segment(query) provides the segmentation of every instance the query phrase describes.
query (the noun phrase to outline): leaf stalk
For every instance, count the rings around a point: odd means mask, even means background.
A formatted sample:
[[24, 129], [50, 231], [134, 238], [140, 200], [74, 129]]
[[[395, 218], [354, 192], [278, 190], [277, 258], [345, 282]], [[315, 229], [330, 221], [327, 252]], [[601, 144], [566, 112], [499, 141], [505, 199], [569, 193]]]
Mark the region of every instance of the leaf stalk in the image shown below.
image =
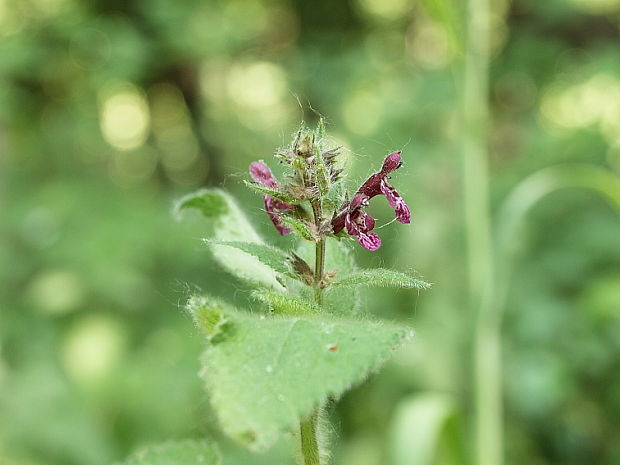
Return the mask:
[[321, 465], [319, 441], [317, 433], [318, 421], [318, 409], [315, 409], [308, 419], [302, 421], [300, 425], [301, 447], [304, 465]]

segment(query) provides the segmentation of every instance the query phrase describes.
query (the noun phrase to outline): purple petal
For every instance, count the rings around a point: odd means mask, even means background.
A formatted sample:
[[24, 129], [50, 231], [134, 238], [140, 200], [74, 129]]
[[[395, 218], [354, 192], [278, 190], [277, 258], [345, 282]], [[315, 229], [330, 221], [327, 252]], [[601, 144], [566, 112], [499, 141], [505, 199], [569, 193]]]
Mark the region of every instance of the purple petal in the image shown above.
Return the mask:
[[357, 227], [354, 223], [351, 218], [351, 213], [349, 210], [346, 215], [344, 220], [344, 224], [348, 234], [353, 235], [357, 235], [358, 231]]
[[394, 210], [396, 214], [396, 219], [400, 222], [404, 224], [410, 223], [411, 216], [410, 211], [406, 203], [393, 186], [390, 185], [385, 178], [381, 180], [381, 191], [386, 197], [390, 205]]
[[402, 164], [401, 159], [401, 151], [397, 151], [390, 154], [385, 159], [380, 173], [384, 176], [394, 171], [399, 168]]
[[348, 213], [345, 218], [345, 224], [347, 231], [350, 235], [357, 235], [360, 233], [365, 233], [371, 230], [374, 226], [375, 222], [373, 217], [366, 212], [360, 208], [358, 208]]
[[284, 225], [280, 219], [280, 216], [283, 212], [292, 210], [294, 208], [293, 206], [269, 196], [264, 196], [265, 208], [271, 220], [275, 227], [281, 235], [286, 235], [292, 232], [290, 229]]
[[349, 205], [349, 208], [351, 211], [361, 207], [365, 207], [368, 206], [368, 200], [369, 200], [368, 196], [367, 196], [362, 193], [359, 193], [354, 196]]
[[368, 199], [380, 194], [381, 194], [380, 185], [381, 180], [384, 176], [380, 173], [375, 173], [366, 180], [358, 190], [358, 194], [362, 194]]
[[[264, 197], [265, 208], [272, 222], [280, 234], [284, 235], [288, 234], [292, 231], [284, 225], [280, 219], [280, 215], [284, 212], [289, 211], [295, 208], [289, 204], [274, 198], [266, 194]], [[250, 163], [250, 174], [254, 181], [268, 188], [275, 189], [278, 187], [278, 182], [267, 165], [261, 160], [261, 161]]]
[[266, 187], [274, 189], [278, 187], [278, 182], [272, 173], [269, 167], [261, 160], [261, 161], [250, 163], [250, 174], [254, 181]]
[[397, 169], [402, 165], [401, 158], [401, 151], [390, 153], [384, 160], [381, 170], [368, 178], [359, 189], [358, 192], [365, 195], [369, 198], [371, 198], [382, 193], [381, 182], [389, 174]]
[[346, 215], [348, 214], [348, 210], [346, 209], [333, 218], [332, 223], [331, 223], [334, 234], [338, 234], [345, 227]]
[[360, 233], [357, 237], [358, 242], [365, 248], [370, 251], [374, 251], [381, 247], [381, 240], [379, 236], [375, 233], [369, 232], [371, 233]]
[[345, 225], [348, 233], [354, 236], [362, 246], [371, 251], [377, 250], [381, 245], [381, 241], [378, 235], [369, 231], [374, 228], [375, 224], [374, 218], [363, 210], [362, 211], [361, 207], [348, 213], [345, 218]]
[[364, 227], [360, 229], [364, 231], [369, 231], [375, 228], [375, 219], [370, 215], [366, 213], [365, 215], [364, 222]]

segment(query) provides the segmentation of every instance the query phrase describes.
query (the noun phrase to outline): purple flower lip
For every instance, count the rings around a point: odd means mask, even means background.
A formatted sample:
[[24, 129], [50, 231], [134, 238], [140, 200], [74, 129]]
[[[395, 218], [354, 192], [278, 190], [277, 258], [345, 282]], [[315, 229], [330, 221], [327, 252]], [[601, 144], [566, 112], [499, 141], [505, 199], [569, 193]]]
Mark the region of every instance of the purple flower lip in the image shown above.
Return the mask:
[[382, 164], [381, 174], [385, 175], [389, 174], [402, 166], [401, 155], [401, 151], [397, 151], [388, 155], [384, 161], [383, 166]]
[[369, 205], [369, 200], [378, 195], [385, 195], [390, 205], [395, 210], [396, 219], [403, 224], [408, 224], [411, 220], [410, 209], [397, 191], [388, 181], [388, 175], [402, 166], [401, 152], [397, 151], [388, 155], [384, 161], [380, 171], [370, 176], [361, 186], [351, 200], [332, 221], [332, 227], [335, 234], [346, 228], [348, 234], [354, 236], [362, 246], [371, 251], [377, 250], [382, 244], [378, 234], [370, 232], [375, 227], [375, 220], [363, 209]]
[[269, 167], [262, 160], [258, 162], [254, 162], [250, 164], [250, 174], [254, 181], [264, 186], [269, 188], [274, 189], [278, 187], [278, 182], [273, 175]]
[[[265, 208], [271, 220], [278, 232], [282, 235], [291, 234], [291, 230], [284, 225], [280, 218], [281, 213], [295, 209], [292, 205], [272, 197], [268, 195], [264, 195]], [[250, 175], [253, 179], [257, 183], [274, 190], [278, 188], [279, 184], [277, 180], [273, 175], [269, 167], [262, 161], [250, 163]]]

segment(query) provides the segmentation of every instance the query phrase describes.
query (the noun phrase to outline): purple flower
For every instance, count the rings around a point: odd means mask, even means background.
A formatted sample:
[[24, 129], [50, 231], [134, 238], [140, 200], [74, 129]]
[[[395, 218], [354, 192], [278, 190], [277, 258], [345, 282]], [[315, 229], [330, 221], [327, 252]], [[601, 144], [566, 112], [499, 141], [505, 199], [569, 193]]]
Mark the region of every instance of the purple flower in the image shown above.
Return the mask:
[[369, 205], [369, 200], [378, 195], [385, 195], [390, 205], [394, 210], [398, 221], [404, 224], [410, 223], [411, 215], [409, 208], [397, 191], [388, 181], [388, 175], [397, 169], [402, 165], [400, 150], [387, 156], [380, 171], [369, 177], [357, 191], [350, 202], [344, 206], [343, 210], [332, 220], [332, 228], [336, 234], [345, 228], [348, 234], [355, 236], [360, 244], [367, 249], [373, 251], [378, 249], [381, 245], [381, 241], [377, 233], [369, 232], [375, 227], [375, 220], [363, 209]]
[[[292, 231], [282, 223], [280, 216], [283, 212], [290, 211], [294, 209], [292, 205], [265, 194], [264, 198], [265, 208], [273, 224], [281, 235], [289, 234]], [[275, 178], [267, 165], [262, 161], [250, 163], [250, 174], [254, 181], [272, 190], [277, 190], [279, 186], [278, 182]]]

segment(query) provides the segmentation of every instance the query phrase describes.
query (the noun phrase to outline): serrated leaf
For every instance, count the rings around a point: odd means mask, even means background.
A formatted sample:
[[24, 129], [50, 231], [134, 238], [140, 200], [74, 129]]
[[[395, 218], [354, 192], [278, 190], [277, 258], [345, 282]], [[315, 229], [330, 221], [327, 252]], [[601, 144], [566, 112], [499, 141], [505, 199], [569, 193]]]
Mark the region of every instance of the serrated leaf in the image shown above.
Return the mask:
[[[213, 231], [211, 239], [218, 241], [243, 242], [259, 244], [265, 243], [249, 222], [232, 197], [220, 189], [202, 189], [181, 199], [177, 204], [176, 211], [191, 208], [196, 209], [213, 222]], [[214, 245], [210, 248], [215, 258], [225, 270], [234, 275], [251, 283], [282, 290], [283, 286], [278, 281], [276, 273], [254, 256], [241, 250], [226, 246]]]
[[281, 434], [296, 429], [301, 418], [306, 417], [311, 410], [331, 396], [338, 397], [354, 385], [362, 381], [388, 358], [393, 349], [410, 336], [411, 331], [407, 328], [362, 321], [313, 317], [281, 317], [263, 318], [237, 313], [227, 315], [234, 330], [219, 344], [210, 344], [204, 354], [201, 375], [204, 379], [222, 428], [226, 433], [254, 450], [264, 450], [273, 444]]
[[117, 465], [221, 465], [221, 459], [220, 454], [215, 444], [207, 441], [185, 440], [186, 441], [169, 442], [159, 445], [147, 447], [133, 454], [124, 461]]
[[312, 230], [310, 225], [306, 222], [302, 220], [297, 219], [290, 216], [283, 215], [279, 218], [281, 222], [299, 236], [306, 240], [311, 241], [316, 241], [318, 238], [316, 234]]
[[285, 315], [310, 315], [320, 313], [320, 309], [313, 303], [298, 297], [292, 297], [268, 291], [253, 291], [252, 297], [268, 305], [271, 310], [276, 314]]
[[396, 287], [412, 289], [429, 289], [432, 285], [422, 280], [394, 270], [376, 268], [378, 269], [358, 270], [353, 272], [333, 281], [329, 286], [334, 287], [369, 286], [388, 287]]
[[268, 195], [276, 199], [292, 205], [298, 203], [294, 197], [284, 192], [272, 189], [252, 182], [244, 181], [246, 186], [261, 194]]
[[230, 247], [241, 250], [257, 258], [262, 263], [278, 273], [284, 274], [290, 277], [299, 279], [298, 277], [291, 269], [289, 265], [289, 255], [284, 251], [273, 246], [263, 244], [235, 241], [228, 241], [212, 240], [206, 239], [205, 242], [210, 245]]

